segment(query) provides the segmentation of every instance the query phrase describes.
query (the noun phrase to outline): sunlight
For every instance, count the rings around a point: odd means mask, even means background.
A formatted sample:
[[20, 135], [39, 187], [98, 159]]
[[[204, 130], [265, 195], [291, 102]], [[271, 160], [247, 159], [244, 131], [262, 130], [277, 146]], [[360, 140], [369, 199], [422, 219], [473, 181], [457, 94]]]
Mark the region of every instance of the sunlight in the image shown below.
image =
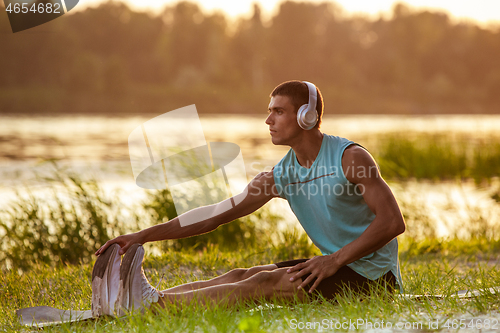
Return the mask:
[[[403, 2], [416, 9], [426, 9], [432, 11], [438, 11], [445, 12], [455, 19], [469, 21], [471, 20], [484, 25], [500, 23], [500, 1], [492, 0], [463, 1], [447, 0], [407, 0], [403, 1], [391, 0], [336, 0], [335, 3], [339, 4], [347, 15], [358, 14], [362, 14], [375, 18], [381, 15], [385, 16], [389, 16], [395, 3], [399, 2]], [[219, 0], [192, 0], [199, 4], [202, 9], [208, 12], [221, 11], [232, 17], [245, 16], [250, 13], [254, 3], [259, 3], [265, 14], [271, 14], [276, 11], [278, 6], [281, 1], [275, 0], [262, 1], [248, 0], [235, 1]], [[162, 10], [164, 7], [179, 2], [176, 0], [121, 0], [137, 10], [148, 10], [155, 11]], [[87, 0], [84, 4], [80, 4], [79, 8], [83, 9], [90, 6], [96, 6], [104, 0]], [[324, 0], [310, 0], [310, 2], [324, 2]]]

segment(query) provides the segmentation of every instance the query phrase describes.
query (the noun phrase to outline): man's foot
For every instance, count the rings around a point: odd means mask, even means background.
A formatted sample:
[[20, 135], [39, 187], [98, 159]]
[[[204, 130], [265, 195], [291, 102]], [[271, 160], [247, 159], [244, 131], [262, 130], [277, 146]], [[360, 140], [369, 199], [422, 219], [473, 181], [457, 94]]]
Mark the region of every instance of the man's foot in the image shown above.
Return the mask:
[[120, 257], [119, 253], [120, 247], [118, 244], [113, 244], [103, 253], [98, 257], [94, 265], [92, 273], [92, 303], [91, 308], [93, 317], [97, 317], [103, 315], [109, 315], [114, 316], [116, 298], [117, 300], [120, 272]]
[[162, 296], [158, 290], [150, 285], [146, 277], [142, 268], [142, 264], [144, 256], [144, 248], [139, 244], [134, 244], [129, 248], [124, 257], [120, 269], [120, 279], [117, 303], [117, 311], [120, 316], [131, 312], [138, 311], [142, 312], [150, 307], [152, 303], [158, 302], [158, 298]]

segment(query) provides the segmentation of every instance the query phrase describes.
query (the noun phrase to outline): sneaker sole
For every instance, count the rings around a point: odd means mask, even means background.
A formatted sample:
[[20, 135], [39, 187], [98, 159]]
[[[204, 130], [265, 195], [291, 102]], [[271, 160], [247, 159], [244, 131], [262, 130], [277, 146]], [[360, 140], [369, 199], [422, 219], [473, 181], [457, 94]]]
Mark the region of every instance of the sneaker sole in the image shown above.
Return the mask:
[[127, 251], [122, 261], [120, 268], [120, 292], [119, 290], [120, 307], [118, 310], [119, 315], [121, 316], [133, 311], [134, 301], [130, 295], [131, 288], [133, 284], [133, 277], [130, 276], [130, 272], [134, 272], [137, 268], [137, 266], [141, 266], [144, 256], [144, 250], [141, 244], [133, 244]]
[[108, 300], [108, 295], [100, 295], [99, 292], [100, 286], [97, 285], [97, 281], [94, 283], [95, 278], [99, 278], [101, 284], [105, 279], [108, 286], [112, 283], [111, 279], [111, 275], [109, 271], [107, 275], [106, 273], [108, 268], [113, 262], [118, 254], [120, 247], [118, 244], [113, 244], [105, 250], [106, 251], [99, 256], [94, 265], [92, 273], [92, 316], [97, 317], [103, 315], [103, 311], [102, 296], [105, 296]]

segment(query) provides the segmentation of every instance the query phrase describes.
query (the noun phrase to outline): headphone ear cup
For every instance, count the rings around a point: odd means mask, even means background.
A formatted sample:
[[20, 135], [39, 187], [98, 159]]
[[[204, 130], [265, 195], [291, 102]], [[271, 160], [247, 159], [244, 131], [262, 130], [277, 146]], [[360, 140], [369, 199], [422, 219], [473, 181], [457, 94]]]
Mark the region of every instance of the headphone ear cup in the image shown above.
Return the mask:
[[310, 110], [305, 112], [303, 118], [304, 122], [308, 124], [308, 126], [313, 126], [316, 124], [317, 120], [317, 111], [315, 110]]
[[313, 128], [316, 124], [318, 119], [318, 114], [316, 110], [308, 110], [308, 104], [303, 104], [299, 109], [297, 113], [297, 121], [299, 125], [302, 129], [309, 130]]
[[304, 129], [308, 126], [304, 123], [305, 118], [305, 114], [307, 113], [308, 105], [309, 104], [304, 104], [298, 109], [297, 114], [297, 121], [300, 127]]

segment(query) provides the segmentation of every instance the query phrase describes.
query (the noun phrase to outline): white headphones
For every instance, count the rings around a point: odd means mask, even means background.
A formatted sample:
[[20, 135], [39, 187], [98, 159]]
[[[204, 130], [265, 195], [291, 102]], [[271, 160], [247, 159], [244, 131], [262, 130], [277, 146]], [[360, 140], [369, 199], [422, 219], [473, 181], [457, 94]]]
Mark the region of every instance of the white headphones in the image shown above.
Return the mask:
[[316, 109], [317, 103], [317, 91], [315, 85], [307, 81], [303, 81], [308, 87], [309, 93], [309, 97], [308, 104], [304, 104], [298, 109], [297, 116], [297, 121], [300, 127], [305, 130], [309, 130], [313, 128], [316, 124], [318, 120], [318, 113]]

